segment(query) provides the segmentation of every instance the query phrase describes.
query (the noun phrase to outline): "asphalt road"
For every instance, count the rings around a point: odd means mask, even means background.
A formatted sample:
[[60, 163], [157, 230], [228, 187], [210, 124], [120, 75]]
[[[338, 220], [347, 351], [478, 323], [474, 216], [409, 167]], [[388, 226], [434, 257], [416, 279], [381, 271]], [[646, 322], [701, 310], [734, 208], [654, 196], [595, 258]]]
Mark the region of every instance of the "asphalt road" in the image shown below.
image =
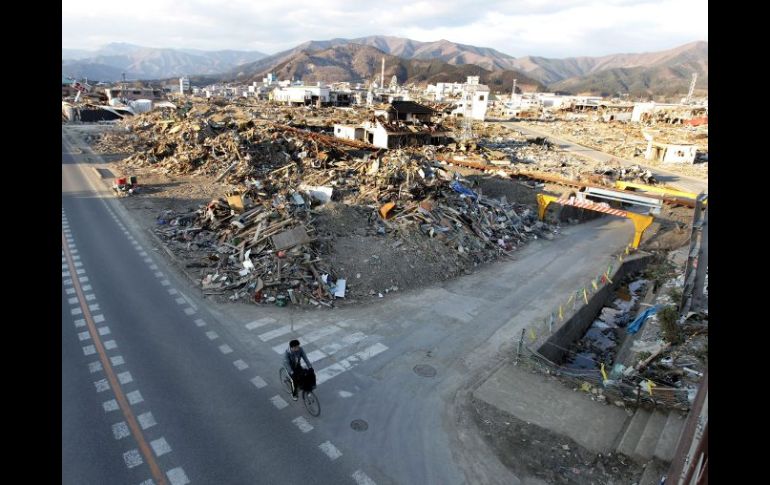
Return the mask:
[[[90, 172], [74, 165], [63, 146], [63, 205], [72, 241], [80, 253], [64, 256], [69, 271], [86, 270], [89, 284], [99, 306], [93, 315], [103, 315], [111, 333], [101, 336], [118, 344], [106, 354], [125, 358], [115, 369], [117, 375], [130, 370], [132, 381], [124, 385], [126, 395], [140, 389], [143, 401], [130, 406], [136, 416], [151, 412], [157, 424], [143, 431], [149, 444], [163, 437], [171, 451], [155, 457], [162, 472], [181, 469], [192, 483], [355, 483], [359, 485], [495, 483], [517, 485], [520, 479], [502, 465], [457, 411], [458, 394], [483, 380], [487, 368], [509, 354], [523, 328], [556, 310], [571, 292], [602, 272], [634, 235], [631, 221], [607, 217], [576, 226], [566, 226], [554, 241], [536, 240], [515, 252], [512, 260], [490, 265], [470, 275], [417, 291], [391, 293], [369, 304], [321, 311], [248, 305], [222, 305], [198, 299], [198, 293], [167, 266], [156, 247], [137, 230], [115, 198], [98, 199], [84, 177]], [[153, 475], [147, 462], [129, 469], [122, 454], [140, 447], [133, 435], [115, 440], [111, 426], [127, 419], [120, 410], [105, 412], [103, 407], [113, 390], [96, 391], [94, 382], [105, 379], [101, 370], [90, 373], [89, 363], [97, 360], [97, 353], [85, 356], [77, 322], [65, 283], [63, 295], [63, 483], [87, 483], [143, 483]], [[320, 418], [309, 417], [298, 403], [282, 403], [276, 375], [282, 347], [294, 336], [301, 340], [319, 376], [318, 394], [323, 408]], [[76, 268], [70, 259], [82, 255], [82, 268]], [[75, 450], [67, 450], [70, 442], [79, 443]]]
[[[362, 472], [347, 455], [333, 459], [318, 445], [334, 438], [305, 435], [313, 420], [298, 403], [285, 404], [272, 396], [289, 397], [279, 389], [276, 374], [281, 359], [274, 357], [258, 369], [237, 367], [243, 349], [191, 298], [182, 296], [187, 291], [164, 269], [157, 254], [138, 241], [86, 179], [87, 167], [74, 161], [63, 141], [62, 152], [62, 281], [62, 484], [208, 483], [213, 484], [285, 483], [361, 483]], [[120, 389], [110, 383], [107, 367], [111, 368]], [[268, 385], [260, 387], [250, 380], [258, 376]], [[123, 395], [127, 406], [121, 406], [119, 393]]]

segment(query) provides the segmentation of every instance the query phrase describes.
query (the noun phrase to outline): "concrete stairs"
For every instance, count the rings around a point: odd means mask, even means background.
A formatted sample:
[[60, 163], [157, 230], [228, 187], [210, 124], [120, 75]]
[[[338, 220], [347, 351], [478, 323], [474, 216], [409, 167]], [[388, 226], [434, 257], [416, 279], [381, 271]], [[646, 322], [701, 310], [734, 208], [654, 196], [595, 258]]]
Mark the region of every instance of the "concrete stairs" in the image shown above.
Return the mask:
[[639, 463], [646, 463], [654, 458], [661, 462], [670, 463], [673, 458], [684, 424], [685, 419], [677, 412], [657, 410], [651, 411], [639, 408], [635, 413], [622, 436], [616, 450]]

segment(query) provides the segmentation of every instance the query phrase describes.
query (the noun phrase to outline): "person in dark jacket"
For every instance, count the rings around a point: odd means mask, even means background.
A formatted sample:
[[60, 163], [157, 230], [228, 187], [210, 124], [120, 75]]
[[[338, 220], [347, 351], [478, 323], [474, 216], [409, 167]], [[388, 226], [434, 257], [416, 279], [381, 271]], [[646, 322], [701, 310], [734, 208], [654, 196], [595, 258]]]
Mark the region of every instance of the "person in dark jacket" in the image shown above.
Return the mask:
[[304, 350], [300, 345], [299, 341], [294, 339], [289, 342], [289, 348], [286, 349], [284, 356], [284, 365], [289, 372], [294, 384], [292, 399], [296, 401], [298, 398], [298, 391], [301, 380], [304, 376], [305, 372], [301, 365], [301, 361], [303, 359], [308, 369], [312, 369], [312, 366], [308, 359]]

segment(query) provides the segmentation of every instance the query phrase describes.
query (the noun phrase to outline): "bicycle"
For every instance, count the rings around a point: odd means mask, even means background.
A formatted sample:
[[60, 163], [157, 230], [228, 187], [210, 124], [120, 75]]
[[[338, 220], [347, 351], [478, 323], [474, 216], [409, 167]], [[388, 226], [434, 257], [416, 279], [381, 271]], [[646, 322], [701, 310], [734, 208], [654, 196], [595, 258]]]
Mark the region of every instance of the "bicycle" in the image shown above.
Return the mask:
[[[315, 385], [309, 386], [305, 381], [299, 386], [302, 393], [302, 400], [305, 407], [309, 414], [315, 417], [319, 416], [321, 410], [319, 401], [313, 392]], [[285, 391], [291, 394], [294, 392], [294, 383], [286, 368], [282, 366], [279, 371], [279, 378]]]

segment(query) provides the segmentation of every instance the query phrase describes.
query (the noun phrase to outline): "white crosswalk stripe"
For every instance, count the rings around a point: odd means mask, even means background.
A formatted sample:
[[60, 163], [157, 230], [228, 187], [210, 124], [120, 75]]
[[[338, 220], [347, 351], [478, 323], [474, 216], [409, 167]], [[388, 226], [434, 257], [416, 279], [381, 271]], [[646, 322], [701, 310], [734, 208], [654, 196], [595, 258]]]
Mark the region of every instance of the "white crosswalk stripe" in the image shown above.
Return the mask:
[[377, 343], [359, 352], [336, 363], [324, 368], [317, 372], [317, 384], [319, 385], [328, 380], [375, 356], [387, 350], [389, 348], [382, 343]]
[[[315, 330], [298, 338], [302, 345], [312, 343], [322, 338], [341, 330], [340, 326], [334, 325], [328, 325], [328, 326]], [[285, 351], [287, 344], [284, 343], [279, 345], [274, 346], [273, 349], [276, 353], [281, 354]]]

